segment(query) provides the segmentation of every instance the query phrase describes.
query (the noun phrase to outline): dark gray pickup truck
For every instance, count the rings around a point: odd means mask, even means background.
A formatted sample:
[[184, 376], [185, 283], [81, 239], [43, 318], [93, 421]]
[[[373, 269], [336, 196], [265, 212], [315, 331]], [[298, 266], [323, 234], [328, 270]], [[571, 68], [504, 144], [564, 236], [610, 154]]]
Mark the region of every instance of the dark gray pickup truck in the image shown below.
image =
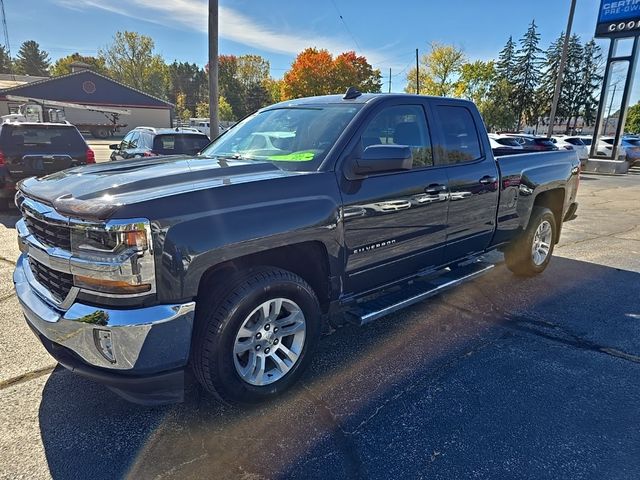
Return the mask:
[[149, 404], [182, 400], [185, 374], [191, 370], [205, 389], [226, 402], [257, 402], [282, 392], [300, 378], [317, 345], [324, 322], [368, 322], [481, 274], [491, 267], [480, 256], [496, 248], [504, 251], [507, 266], [517, 275], [535, 275], [546, 269], [564, 222], [575, 216], [580, 164], [575, 152], [563, 151], [494, 158], [483, 123], [474, 105], [462, 100], [406, 95], [360, 94], [352, 89], [343, 95], [299, 99], [265, 108], [241, 122], [195, 156], [157, 157], [79, 167], [20, 183], [16, 202], [23, 215], [17, 226], [21, 253], [13, 279], [27, 322], [48, 350], [65, 368], [103, 383], [130, 400]]

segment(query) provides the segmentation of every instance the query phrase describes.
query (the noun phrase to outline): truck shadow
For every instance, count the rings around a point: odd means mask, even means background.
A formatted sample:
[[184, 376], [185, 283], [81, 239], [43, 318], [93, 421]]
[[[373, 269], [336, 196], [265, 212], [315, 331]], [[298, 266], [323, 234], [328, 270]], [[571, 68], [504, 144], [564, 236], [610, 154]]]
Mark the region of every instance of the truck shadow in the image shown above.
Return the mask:
[[18, 210], [14, 208], [4, 211], [0, 212], [0, 224], [8, 228], [15, 228], [15, 224], [20, 218]]
[[[493, 371], [491, 363], [466, 368], [468, 360], [518, 335], [553, 342], [555, 337], [640, 356], [640, 307], [636, 301], [640, 274], [588, 263], [556, 257], [545, 275], [532, 279], [518, 279], [501, 266], [486, 276], [450, 292], [365, 327], [345, 327], [323, 339], [313, 363], [301, 384], [283, 397], [260, 407], [240, 408], [222, 406], [192, 386], [183, 405], [149, 408], [129, 404], [103, 387], [73, 375], [60, 367], [51, 375], [43, 391], [39, 417], [42, 440], [51, 475], [54, 479], [99, 478], [330, 478], [384, 478], [393, 466], [398, 475], [416, 477], [438, 458], [444, 441], [451, 442], [451, 425], [435, 431], [423, 411], [415, 408], [416, 402], [431, 401], [430, 409], [448, 413], [452, 409], [468, 410], [477, 403], [472, 391], [456, 399], [454, 405], [433, 401], [451, 373], [474, 367], [473, 376], [494, 377], [500, 372], [503, 384], [521, 379], [521, 373], [514, 370]], [[518, 424], [511, 413], [505, 412], [492, 420], [477, 419], [479, 430], [523, 431], [523, 438], [538, 434], [544, 438], [549, 419], [527, 417], [528, 425]], [[421, 454], [417, 463], [405, 459], [406, 446], [397, 438], [414, 435]], [[571, 461], [592, 465], [592, 451], [586, 448]], [[374, 436], [367, 430], [374, 420], [384, 424], [383, 437]], [[509, 451], [510, 446], [502, 445], [493, 455]], [[598, 417], [598, 402], [592, 403], [594, 417]]]

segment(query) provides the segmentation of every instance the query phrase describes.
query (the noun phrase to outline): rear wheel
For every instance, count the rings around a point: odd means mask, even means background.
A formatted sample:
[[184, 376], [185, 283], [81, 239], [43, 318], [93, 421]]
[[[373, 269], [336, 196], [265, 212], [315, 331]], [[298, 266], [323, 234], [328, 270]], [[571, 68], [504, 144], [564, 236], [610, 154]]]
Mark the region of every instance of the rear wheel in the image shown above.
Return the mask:
[[557, 229], [554, 213], [549, 209], [544, 207], [534, 207], [531, 216], [528, 227], [519, 238], [514, 241], [505, 251], [505, 259], [507, 267], [514, 273], [521, 276], [532, 276], [544, 272], [551, 258], [554, 248]]
[[230, 403], [256, 403], [278, 395], [288, 388], [299, 378], [310, 361], [320, 335], [320, 309], [316, 295], [305, 281], [291, 272], [274, 268], [259, 268], [235, 277], [227, 286], [208, 284], [207, 298], [202, 300], [197, 311], [192, 360], [193, 369], [198, 380], [207, 391]]
[[110, 130], [106, 128], [98, 128], [91, 131], [92, 135], [96, 138], [101, 139], [107, 139], [110, 135]]

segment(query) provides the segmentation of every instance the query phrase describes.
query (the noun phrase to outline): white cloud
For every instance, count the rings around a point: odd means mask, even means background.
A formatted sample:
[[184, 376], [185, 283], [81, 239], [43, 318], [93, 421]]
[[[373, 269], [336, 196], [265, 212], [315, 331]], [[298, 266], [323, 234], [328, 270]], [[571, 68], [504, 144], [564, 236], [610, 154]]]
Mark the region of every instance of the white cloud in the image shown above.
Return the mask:
[[[315, 47], [327, 49], [334, 54], [354, 49], [351, 43], [311, 33], [303, 35], [281, 31], [269, 27], [229, 7], [219, 6], [219, 34], [222, 38], [264, 51], [283, 54], [295, 55], [307, 47]], [[208, 31], [208, 2], [200, 0], [57, 0], [58, 4], [72, 9], [93, 8], [100, 9], [114, 13], [163, 25], [172, 28], [194, 30], [204, 33]], [[380, 61], [392, 55], [373, 50], [357, 53], [365, 56], [374, 66]]]

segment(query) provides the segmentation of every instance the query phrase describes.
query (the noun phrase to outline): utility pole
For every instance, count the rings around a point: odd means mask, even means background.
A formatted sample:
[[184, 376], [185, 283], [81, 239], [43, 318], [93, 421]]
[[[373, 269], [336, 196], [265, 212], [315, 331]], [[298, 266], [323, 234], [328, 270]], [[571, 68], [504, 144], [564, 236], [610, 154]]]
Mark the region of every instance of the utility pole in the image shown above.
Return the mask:
[[418, 48], [416, 48], [416, 94], [420, 95], [420, 87], [419, 82], [420, 84], [419, 77], [419, 55]]
[[212, 140], [218, 137], [219, 133], [218, 91], [218, 0], [209, 0], [208, 26], [209, 80], [209, 107], [210, 112], [209, 116], [210, 132], [210, 137]]
[[565, 37], [564, 39], [563, 48], [559, 65], [558, 75], [556, 81], [550, 115], [549, 124], [547, 135], [549, 138], [553, 135], [553, 131], [559, 98], [561, 91], [563, 76], [568, 52], [568, 48], [571, 34], [572, 26], [575, 10], [577, 0], [571, 0], [571, 4]]
[[393, 69], [389, 68], [389, 75], [388, 88], [388, 92], [391, 93], [391, 76], [392, 70]]

